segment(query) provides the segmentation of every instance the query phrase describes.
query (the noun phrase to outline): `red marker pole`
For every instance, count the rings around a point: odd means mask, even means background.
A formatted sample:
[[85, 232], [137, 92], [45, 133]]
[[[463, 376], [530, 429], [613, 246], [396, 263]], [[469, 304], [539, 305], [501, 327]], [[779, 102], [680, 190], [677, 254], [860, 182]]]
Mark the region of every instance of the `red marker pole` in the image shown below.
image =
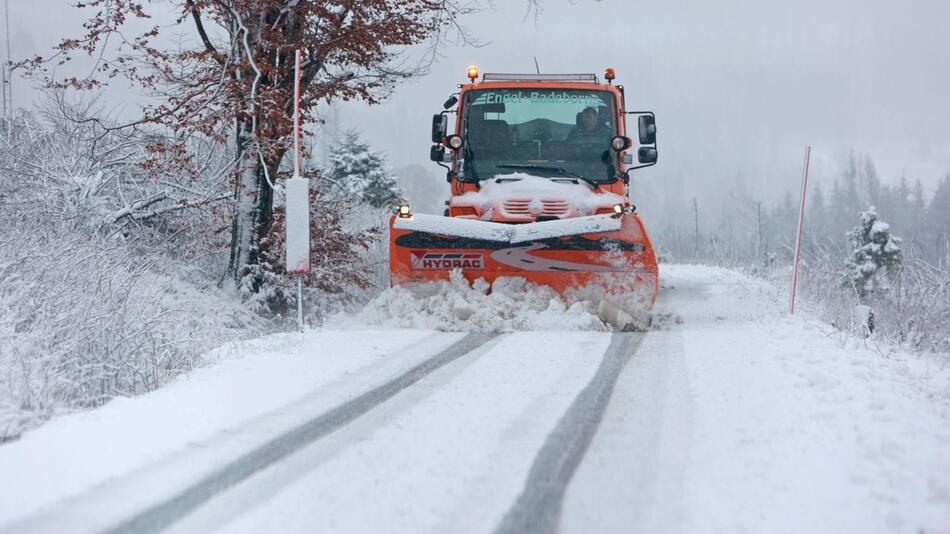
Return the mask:
[[310, 272], [310, 233], [309, 180], [301, 176], [302, 161], [300, 119], [300, 84], [301, 52], [297, 50], [295, 56], [295, 73], [293, 115], [293, 123], [294, 175], [287, 180], [285, 190], [286, 196], [285, 209], [287, 236], [286, 240], [287, 272], [297, 277], [297, 315], [298, 325], [302, 332], [304, 325], [303, 302], [303, 277]]
[[[298, 48], [295, 52], [295, 72], [294, 95], [294, 127], [293, 131], [294, 139], [294, 178], [300, 178], [301, 163], [299, 122], [300, 76], [301, 52]], [[303, 274], [297, 274], [297, 312], [298, 328], [302, 331], [304, 330], [303, 305]], [[307, 203], [309, 208], [309, 198]], [[308, 192], [309, 197], [309, 187]]]
[[806, 205], [807, 185], [809, 173], [811, 146], [806, 146], [802, 187], [800, 208], [796, 240], [794, 261], [792, 283], [790, 295], [790, 314], [794, 314], [798, 276], [801, 252], [801, 243], [803, 231], [805, 210]]
[[294, 109], [293, 114], [294, 128], [293, 132], [294, 138], [294, 177], [300, 177], [301, 162], [299, 113], [300, 93], [300, 84], [301, 50], [297, 49], [295, 52], [295, 72], [294, 95]]

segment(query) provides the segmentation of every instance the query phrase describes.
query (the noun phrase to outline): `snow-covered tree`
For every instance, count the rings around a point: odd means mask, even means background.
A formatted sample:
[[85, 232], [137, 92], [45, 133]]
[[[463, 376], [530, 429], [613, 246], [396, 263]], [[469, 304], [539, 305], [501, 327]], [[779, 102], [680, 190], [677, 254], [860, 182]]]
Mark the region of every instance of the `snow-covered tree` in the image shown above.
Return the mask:
[[[469, 40], [457, 17], [474, 10], [470, 3], [457, 0], [300, 1], [296, 0], [170, 0], [166, 2], [144, 2], [132, 0], [85, 0], [75, 4], [87, 10], [81, 36], [63, 37], [50, 57], [36, 56], [14, 65], [39, 79], [48, 87], [85, 90], [103, 87], [118, 77], [156, 97], [134, 122], [109, 128], [129, 131], [149, 125], [171, 136], [149, 144], [147, 152], [153, 156], [146, 169], [197, 173], [203, 163], [186, 149], [187, 140], [197, 137], [229, 142], [236, 160], [231, 171], [234, 199], [228, 274], [237, 282], [256, 291], [262, 284], [252, 273], [267, 253], [265, 240], [273, 223], [273, 184], [291, 143], [295, 50], [302, 50], [300, 109], [305, 122], [313, 121], [316, 104], [344, 100], [361, 100], [375, 104], [398, 83], [422, 71], [426, 64], [403, 60], [406, 48], [429, 40], [435, 54], [447, 29], [457, 29], [463, 41]], [[82, 54], [97, 58], [94, 75], [78, 78], [57, 76], [56, 67]], [[147, 22], [164, 19], [173, 13], [173, 25]], [[134, 24], [148, 24], [143, 33], [135, 33]], [[182, 38], [168, 39], [170, 33]]]
[[891, 235], [889, 224], [880, 219], [873, 205], [868, 210], [861, 213], [861, 224], [848, 233], [851, 254], [846, 262], [845, 284], [854, 287], [861, 298], [869, 292], [889, 286], [882, 276], [893, 277], [899, 270], [902, 264], [902, 255], [899, 245], [900, 239]]
[[372, 151], [367, 143], [363, 142], [357, 131], [351, 131], [345, 135], [343, 140], [333, 148], [328, 156], [328, 162], [322, 176], [338, 187], [348, 192], [352, 197], [375, 207], [387, 207], [396, 205], [403, 197], [394, 175], [386, 168], [384, 156], [378, 152]]

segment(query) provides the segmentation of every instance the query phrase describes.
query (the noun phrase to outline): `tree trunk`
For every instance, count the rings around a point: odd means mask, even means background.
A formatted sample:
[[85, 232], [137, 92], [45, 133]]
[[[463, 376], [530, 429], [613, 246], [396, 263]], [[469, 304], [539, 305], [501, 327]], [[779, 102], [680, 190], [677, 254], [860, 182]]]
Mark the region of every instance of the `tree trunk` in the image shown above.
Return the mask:
[[[260, 275], [249, 273], [248, 266], [259, 265], [263, 253], [262, 240], [270, 232], [273, 217], [273, 191], [268, 182], [258, 151], [251, 146], [251, 122], [238, 120], [235, 136], [235, 146], [237, 153], [244, 154], [235, 181], [235, 211], [232, 226], [232, 235], [228, 274], [242, 291], [257, 292], [261, 284]], [[283, 150], [273, 160], [267, 162], [269, 175], [275, 177]]]

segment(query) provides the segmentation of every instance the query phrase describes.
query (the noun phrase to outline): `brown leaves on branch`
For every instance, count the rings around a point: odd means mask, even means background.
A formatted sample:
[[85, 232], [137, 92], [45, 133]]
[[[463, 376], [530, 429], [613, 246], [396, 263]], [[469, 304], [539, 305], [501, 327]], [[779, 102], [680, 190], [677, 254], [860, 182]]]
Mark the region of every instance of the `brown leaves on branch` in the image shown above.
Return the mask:
[[[157, 103], [144, 107], [140, 122], [165, 128], [177, 144], [195, 134], [223, 141], [238, 125], [247, 124], [238, 152], [254, 147], [270, 162], [281, 156], [290, 142], [295, 48], [305, 51], [302, 72], [302, 111], [305, 120], [312, 120], [311, 111], [317, 103], [357, 99], [376, 104], [400, 80], [417, 73], [418, 69], [394, 64], [405, 48], [435, 37], [469, 8], [444, 0], [332, 0], [319, 2], [288, 0], [175, 0], [175, 24], [192, 37], [173, 48], [163, 34], [173, 30], [155, 25], [136, 34], [128, 33], [133, 22], [140, 25], [168, 6], [128, 0], [87, 0], [76, 5], [91, 12], [81, 36], [62, 39], [50, 57], [36, 57], [18, 62], [14, 66], [53, 88], [84, 90], [98, 89], [114, 78], [122, 78], [156, 98]], [[51, 69], [83, 54], [96, 59], [94, 70], [86, 77], [55, 78]]]

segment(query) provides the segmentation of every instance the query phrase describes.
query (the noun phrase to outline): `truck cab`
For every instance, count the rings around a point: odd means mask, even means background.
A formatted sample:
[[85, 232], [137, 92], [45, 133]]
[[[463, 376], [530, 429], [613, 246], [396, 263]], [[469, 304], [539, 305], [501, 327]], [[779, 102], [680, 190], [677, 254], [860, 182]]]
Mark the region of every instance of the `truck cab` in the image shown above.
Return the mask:
[[[434, 116], [432, 159], [446, 167], [452, 195], [446, 203], [446, 215], [512, 223], [541, 221], [611, 212], [616, 204], [628, 205], [629, 169], [656, 164], [655, 121], [652, 112], [638, 113], [638, 147], [627, 135], [627, 119], [623, 86], [613, 85], [613, 71], [608, 69], [602, 84], [594, 74], [542, 75], [485, 74], [477, 82], [478, 70], [473, 67], [469, 69], [471, 83], [459, 85], [460, 91], [446, 102], [455, 108]], [[447, 117], [450, 113], [456, 116], [454, 132], [447, 135]], [[634, 153], [639, 163], [633, 166]]]

